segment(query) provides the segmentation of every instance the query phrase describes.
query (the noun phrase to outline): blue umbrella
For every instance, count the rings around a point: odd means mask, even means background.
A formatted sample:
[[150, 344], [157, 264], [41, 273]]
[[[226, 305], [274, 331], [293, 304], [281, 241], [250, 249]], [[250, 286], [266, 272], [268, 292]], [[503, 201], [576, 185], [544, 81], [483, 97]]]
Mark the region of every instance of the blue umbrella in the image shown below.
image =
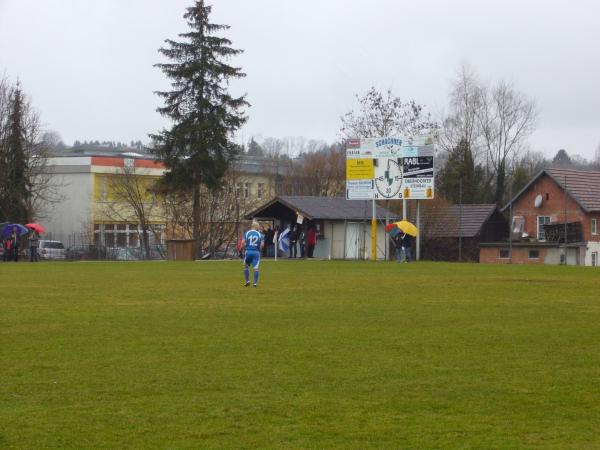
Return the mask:
[[16, 226], [18, 235], [21, 236], [26, 235], [29, 231], [26, 227], [20, 224], [8, 224], [4, 226], [4, 227], [1, 234], [2, 238], [6, 238], [10, 237], [12, 231]]

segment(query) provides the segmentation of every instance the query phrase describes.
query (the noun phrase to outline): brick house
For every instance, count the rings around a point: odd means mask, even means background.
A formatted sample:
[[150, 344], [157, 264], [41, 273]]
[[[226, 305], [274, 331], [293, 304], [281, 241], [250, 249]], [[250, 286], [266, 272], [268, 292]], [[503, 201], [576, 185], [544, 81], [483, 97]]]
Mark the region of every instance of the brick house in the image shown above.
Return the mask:
[[502, 242], [481, 243], [480, 248], [480, 263], [503, 263], [560, 264], [596, 266], [600, 265], [600, 231], [597, 226], [600, 219], [600, 171], [587, 171], [571, 169], [552, 168], [543, 170], [539, 173], [503, 208], [503, 212], [510, 212], [512, 206], [512, 243]]

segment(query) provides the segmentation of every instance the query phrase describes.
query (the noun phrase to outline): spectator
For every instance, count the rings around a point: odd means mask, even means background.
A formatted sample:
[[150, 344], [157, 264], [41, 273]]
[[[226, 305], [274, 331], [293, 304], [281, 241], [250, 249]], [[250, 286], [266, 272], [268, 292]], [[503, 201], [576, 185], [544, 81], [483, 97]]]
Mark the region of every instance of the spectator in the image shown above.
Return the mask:
[[299, 234], [298, 231], [298, 227], [294, 225], [290, 224], [290, 228], [291, 230], [289, 234], [289, 240], [290, 244], [289, 251], [289, 257], [287, 258], [296, 258], [297, 256], [297, 243]]
[[401, 246], [401, 255], [405, 262], [412, 262], [412, 253], [411, 249], [412, 243], [412, 236], [406, 233], [402, 233], [399, 238]]
[[314, 251], [317, 241], [316, 230], [314, 226], [314, 225], [309, 228], [307, 235], [307, 247], [308, 245], [307, 254], [308, 258], [313, 258]]
[[10, 260], [11, 256], [11, 242], [12, 242], [10, 238], [6, 238], [3, 242], [3, 258], [4, 262], [6, 262]]
[[38, 252], [39, 244], [39, 235], [37, 231], [33, 230], [31, 234], [29, 239], [30, 257], [30, 262], [39, 262], [39, 256]]
[[265, 239], [266, 257], [270, 257], [274, 256], [274, 243], [273, 245], [274, 232], [270, 225], [268, 225], [265, 235]]
[[300, 250], [300, 257], [303, 258], [305, 257], [306, 243], [306, 236], [304, 230], [304, 229], [300, 224], [298, 227], [299, 236], [298, 239]]
[[11, 241], [10, 246], [12, 260], [13, 258], [15, 262], [18, 262], [19, 252], [20, 242], [20, 238], [19, 236], [17, 227], [13, 227], [9, 240]]

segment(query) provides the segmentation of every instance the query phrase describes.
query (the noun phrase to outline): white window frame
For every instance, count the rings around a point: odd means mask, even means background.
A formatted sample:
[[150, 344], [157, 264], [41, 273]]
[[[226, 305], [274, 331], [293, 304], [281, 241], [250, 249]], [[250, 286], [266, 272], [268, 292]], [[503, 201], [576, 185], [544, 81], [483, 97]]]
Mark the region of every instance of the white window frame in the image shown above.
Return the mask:
[[264, 194], [264, 190], [265, 184], [263, 183], [258, 183], [257, 188], [257, 197], [258, 199], [262, 199]]
[[244, 199], [248, 199], [250, 197], [251, 183], [247, 182], [245, 182], [243, 188], [243, 197]]
[[[547, 224], [551, 224], [551, 220], [550, 216], [537, 216], [537, 236], [536, 236], [538, 241], [546, 241], [546, 237], [541, 227], [541, 225]], [[547, 223], [544, 219], [544, 223], [540, 223], [542, 218], [547, 219]]]
[[591, 234], [593, 235], [597, 235], [597, 220], [596, 218], [592, 218], [591, 221]]

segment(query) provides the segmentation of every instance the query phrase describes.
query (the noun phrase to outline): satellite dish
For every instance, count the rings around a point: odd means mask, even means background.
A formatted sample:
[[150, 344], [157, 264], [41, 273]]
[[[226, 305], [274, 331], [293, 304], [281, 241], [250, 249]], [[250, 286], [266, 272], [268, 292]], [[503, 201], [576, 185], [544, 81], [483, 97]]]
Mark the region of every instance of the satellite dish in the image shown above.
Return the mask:
[[543, 200], [543, 198], [541, 194], [539, 194], [535, 197], [534, 204], [535, 208], [539, 208], [542, 204]]

